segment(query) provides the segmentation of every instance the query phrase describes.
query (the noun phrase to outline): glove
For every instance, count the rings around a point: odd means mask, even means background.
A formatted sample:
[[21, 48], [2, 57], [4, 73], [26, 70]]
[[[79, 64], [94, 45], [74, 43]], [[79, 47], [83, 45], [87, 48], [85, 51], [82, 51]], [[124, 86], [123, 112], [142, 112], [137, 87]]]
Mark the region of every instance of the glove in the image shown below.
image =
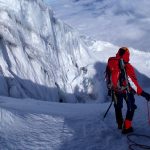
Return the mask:
[[142, 96], [148, 101], [150, 101], [150, 94], [143, 91], [142, 90], [141, 96]]

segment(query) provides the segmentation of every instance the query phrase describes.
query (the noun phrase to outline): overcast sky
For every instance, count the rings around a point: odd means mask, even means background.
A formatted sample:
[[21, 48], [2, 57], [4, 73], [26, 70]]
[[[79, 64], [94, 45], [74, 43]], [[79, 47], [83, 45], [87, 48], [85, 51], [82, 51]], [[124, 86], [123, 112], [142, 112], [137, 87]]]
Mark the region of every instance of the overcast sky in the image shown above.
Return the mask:
[[128, 46], [139, 49], [139, 50], [150, 51], [150, 0], [45, 0], [53, 9], [56, 17], [62, 20], [76, 29], [80, 31], [80, 33], [85, 35], [90, 36], [97, 40], [107, 41], [120, 46]]

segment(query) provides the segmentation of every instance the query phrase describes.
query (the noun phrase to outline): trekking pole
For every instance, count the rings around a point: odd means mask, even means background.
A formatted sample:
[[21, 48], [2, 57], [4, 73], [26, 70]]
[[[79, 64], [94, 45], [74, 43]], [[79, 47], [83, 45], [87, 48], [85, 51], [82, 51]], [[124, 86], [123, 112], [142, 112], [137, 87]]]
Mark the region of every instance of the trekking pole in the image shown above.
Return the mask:
[[114, 100], [114, 103], [118, 104], [117, 103], [117, 98], [114, 90], [111, 90], [112, 101], [111, 102], [106, 112], [103, 117], [103, 121], [104, 120], [111, 107], [113, 103]]
[[111, 107], [113, 102], [112, 100], [106, 112], [103, 117], [103, 121], [104, 120]]
[[150, 111], [149, 106], [149, 102], [147, 100], [147, 104], [148, 116], [148, 122], [150, 126]]

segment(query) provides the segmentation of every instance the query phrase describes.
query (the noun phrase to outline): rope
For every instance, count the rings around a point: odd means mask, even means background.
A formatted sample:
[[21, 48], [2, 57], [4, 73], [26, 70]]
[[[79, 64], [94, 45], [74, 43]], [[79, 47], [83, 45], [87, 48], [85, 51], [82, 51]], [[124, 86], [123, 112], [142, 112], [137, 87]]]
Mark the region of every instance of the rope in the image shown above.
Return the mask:
[[[150, 141], [150, 136], [139, 134], [129, 134], [128, 136], [127, 134], [127, 138], [129, 143], [129, 150], [137, 150], [137, 148], [145, 149], [146, 150], [150, 150], [150, 145], [140, 144], [134, 140], [133, 141], [133, 137], [138, 137], [136, 138], [141, 137], [143, 138], [148, 140], [146, 141]], [[141, 138], [140, 139], [141, 141]]]
[[147, 104], [148, 116], [148, 122], [150, 126], [150, 115], [149, 104], [147, 100]]

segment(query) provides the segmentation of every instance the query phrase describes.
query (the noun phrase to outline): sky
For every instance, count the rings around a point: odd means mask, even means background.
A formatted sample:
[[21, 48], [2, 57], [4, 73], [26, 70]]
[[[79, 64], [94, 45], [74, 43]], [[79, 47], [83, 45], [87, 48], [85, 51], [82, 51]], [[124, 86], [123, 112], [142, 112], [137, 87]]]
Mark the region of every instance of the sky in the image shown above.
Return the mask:
[[115, 0], [60, 0], [44, 0], [54, 11], [55, 16], [73, 27], [78, 30], [81, 34], [92, 37], [93, 39], [98, 40], [106, 41], [119, 46], [128, 46], [144, 51], [149, 51], [150, 43], [149, 41], [150, 37], [149, 31], [150, 33], [150, 1], [146, 0], [119, 0], [121, 1]]

